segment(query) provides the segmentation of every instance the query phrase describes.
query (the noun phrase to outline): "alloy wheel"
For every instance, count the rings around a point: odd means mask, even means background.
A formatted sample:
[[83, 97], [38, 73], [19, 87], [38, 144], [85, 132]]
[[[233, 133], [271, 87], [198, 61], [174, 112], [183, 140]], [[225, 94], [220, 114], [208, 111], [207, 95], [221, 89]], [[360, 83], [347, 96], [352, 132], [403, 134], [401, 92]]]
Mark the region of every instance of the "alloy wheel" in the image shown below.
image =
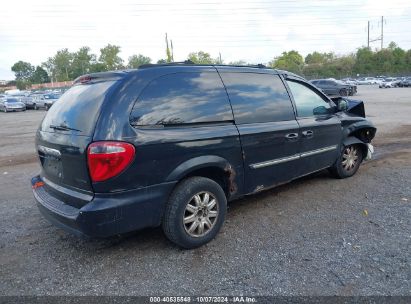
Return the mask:
[[196, 194], [192, 197], [186, 206], [185, 211], [183, 217], [183, 224], [186, 232], [192, 237], [201, 237], [205, 235], [212, 230], [215, 225], [216, 224], [219, 212], [218, 205], [219, 205], [215, 196], [209, 192], [202, 191]]
[[353, 146], [348, 146], [350, 147], [346, 147], [343, 153], [342, 165], [345, 171], [346, 170], [348, 172], [354, 169], [357, 163], [359, 158], [358, 155], [358, 150]]

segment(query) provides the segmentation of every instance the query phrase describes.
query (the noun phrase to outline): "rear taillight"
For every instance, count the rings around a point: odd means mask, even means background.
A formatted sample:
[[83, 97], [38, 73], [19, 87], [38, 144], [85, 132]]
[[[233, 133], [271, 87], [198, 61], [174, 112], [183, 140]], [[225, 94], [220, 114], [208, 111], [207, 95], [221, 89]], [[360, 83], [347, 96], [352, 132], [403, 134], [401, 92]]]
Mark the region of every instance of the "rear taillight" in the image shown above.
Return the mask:
[[91, 178], [93, 182], [100, 182], [116, 176], [122, 172], [133, 160], [135, 153], [135, 147], [131, 144], [122, 142], [102, 141], [100, 142], [95, 142], [89, 145], [87, 153], [89, 170]]

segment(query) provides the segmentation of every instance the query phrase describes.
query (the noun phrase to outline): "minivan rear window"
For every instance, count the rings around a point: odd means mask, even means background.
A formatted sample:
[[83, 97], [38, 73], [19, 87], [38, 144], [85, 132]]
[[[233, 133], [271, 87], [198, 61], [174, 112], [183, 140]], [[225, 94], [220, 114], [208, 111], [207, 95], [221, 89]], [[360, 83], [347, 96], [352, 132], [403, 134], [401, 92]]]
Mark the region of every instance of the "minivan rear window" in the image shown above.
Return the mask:
[[98, 117], [101, 106], [108, 90], [116, 81], [105, 81], [89, 84], [76, 85], [72, 87], [61, 96], [53, 105], [49, 110], [42, 123], [41, 127], [41, 131], [54, 132], [59, 128], [51, 128], [51, 126], [64, 127], [59, 129], [66, 132], [70, 132], [77, 135], [91, 136]]
[[132, 126], [169, 125], [173, 125], [203, 123], [227, 121], [233, 121], [233, 117], [230, 105], [224, 87], [220, 78], [216, 72], [181, 72], [162, 76], [152, 81], [143, 91], [136, 102], [130, 116], [130, 122]]

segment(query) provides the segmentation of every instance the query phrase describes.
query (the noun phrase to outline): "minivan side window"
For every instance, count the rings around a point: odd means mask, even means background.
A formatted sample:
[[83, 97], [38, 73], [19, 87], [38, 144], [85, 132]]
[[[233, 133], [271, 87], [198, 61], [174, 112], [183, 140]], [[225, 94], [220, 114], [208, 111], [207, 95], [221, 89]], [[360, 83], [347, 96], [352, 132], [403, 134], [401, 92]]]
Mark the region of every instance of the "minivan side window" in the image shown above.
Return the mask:
[[324, 100], [321, 96], [307, 86], [304, 85], [298, 82], [287, 80], [287, 83], [290, 88], [292, 94], [296, 105], [298, 117], [308, 117], [316, 115], [327, 114], [331, 108], [331, 105]]
[[295, 118], [291, 101], [283, 83], [278, 75], [267, 74], [249, 73], [221, 72], [220, 74], [226, 87], [230, 99], [234, 114], [235, 119], [237, 124], [259, 123], [281, 121], [294, 120]]
[[150, 82], [140, 95], [134, 106], [130, 116], [130, 123], [134, 126], [163, 125], [175, 125], [189, 123], [200, 123], [211, 122], [232, 121], [233, 119], [231, 108], [223, 85], [220, 78], [216, 72], [181, 72], [162, 76]]

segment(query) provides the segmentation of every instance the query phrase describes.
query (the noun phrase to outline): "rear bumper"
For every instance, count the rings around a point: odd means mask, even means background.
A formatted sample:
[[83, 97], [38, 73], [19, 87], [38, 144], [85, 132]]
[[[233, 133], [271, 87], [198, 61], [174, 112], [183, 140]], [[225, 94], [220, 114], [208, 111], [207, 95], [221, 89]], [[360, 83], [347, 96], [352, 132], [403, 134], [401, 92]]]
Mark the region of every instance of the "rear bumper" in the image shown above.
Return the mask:
[[106, 237], [141, 229], [148, 227], [154, 227], [160, 225], [164, 207], [169, 195], [175, 184], [175, 182], [160, 184], [139, 189], [114, 193], [96, 193], [91, 201], [79, 209], [69, 205], [58, 199], [49, 193], [43, 183], [39, 175], [31, 179], [33, 193], [39, 209], [45, 218], [57, 226], [73, 234], [90, 237]]

